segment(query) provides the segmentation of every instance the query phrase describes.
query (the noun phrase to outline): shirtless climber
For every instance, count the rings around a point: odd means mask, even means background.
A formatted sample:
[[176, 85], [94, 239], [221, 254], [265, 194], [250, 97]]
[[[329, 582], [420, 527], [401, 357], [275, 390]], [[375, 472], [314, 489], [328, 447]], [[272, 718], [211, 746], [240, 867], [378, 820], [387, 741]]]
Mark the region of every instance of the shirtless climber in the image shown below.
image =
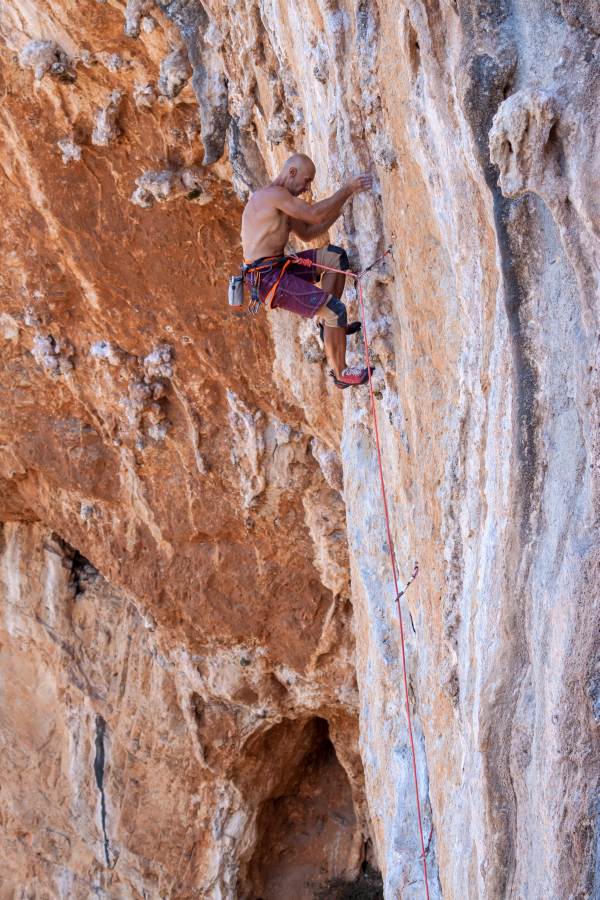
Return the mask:
[[[242, 219], [242, 238], [246, 280], [254, 284], [261, 300], [273, 308], [282, 308], [308, 318], [317, 318], [335, 385], [342, 389], [368, 382], [368, 370], [364, 368], [346, 366], [346, 336], [360, 330], [360, 322], [347, 323], [346, 307], [341, 299], [347, 276], [285, 261], [285, 247], [292, 231], [305, 243], [325, 233], [340, 216], [345, 203], [353, 194], [369, 190], [372, 186], [372, 176], [359, 175], [348, 182], [332, 196], [311, 205], [298, 198], [310, 188], [315, 175], [315, 165], [305, 154], [295, 154], [288, 159], [279, 174], [271, 184], [255, 192], [246, 205]], [[320, 248], [304, 251], [294, 255], [337, 269], [347, 270], [349, 266], [346, 251], [331, 244]]]

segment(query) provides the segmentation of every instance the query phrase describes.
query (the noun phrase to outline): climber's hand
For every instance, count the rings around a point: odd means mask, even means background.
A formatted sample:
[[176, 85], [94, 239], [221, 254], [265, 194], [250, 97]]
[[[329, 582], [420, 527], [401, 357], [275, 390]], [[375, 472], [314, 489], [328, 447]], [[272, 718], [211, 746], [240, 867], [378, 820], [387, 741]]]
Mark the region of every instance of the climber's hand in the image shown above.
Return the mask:
[[348, 182], [348, 186], [353, 194], [367, 191], [372, 189], [373, 183], [373, 178], [371, 174], [365, 173], [355, 177]]

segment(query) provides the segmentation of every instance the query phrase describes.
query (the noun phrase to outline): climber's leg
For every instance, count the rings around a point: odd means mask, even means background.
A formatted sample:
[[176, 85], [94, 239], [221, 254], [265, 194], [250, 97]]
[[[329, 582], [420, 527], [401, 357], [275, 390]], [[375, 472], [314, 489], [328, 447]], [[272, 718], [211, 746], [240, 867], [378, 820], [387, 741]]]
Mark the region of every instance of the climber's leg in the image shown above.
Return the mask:
[[[340, 270], [347, 271], [349, 267], [349, 262], [347, 254], [345, 250], [332, 244], [319, 248], [316, 252], [316, 262], [321, 265]], [[324, 291], [341, 299], [346, 281], [346, 276], [338, 272], [330, 272], [324, 269], [321, 281], [321, 286]]]
[[[309, 252], [318, 264], [345, 271], [349, 270], [349, 261], [346, 252], [343, 248], [331, 244]], [[321, 287], [325, 292], [341, 299], [345, 287], [346, 279], [345, 275], [324, 270], [322, 274], [321, 281]], [[361, 328], [361, 324], [358, 320], [345, 326], [345, 335], [356, 334]], [[323, 325], [319, 324], [319, 328], [322, 340], [324, 341]]]
[[345, 367], [346, 337], [347, 314], [345, 304], [336, 295], [329, 295], [326, 302], [317, 310], [316, 315], [317, 322], [323, 327], [325, 350], [328, 361], [337, 378]]
[[[359, 321], [355, 321], [345, 326], [345, 333], [347, 336], [355, 334], [359, 332], [362, 327], [362, 323]], [[324, 343], [324, 327], [322, 322], [318, 322], [318, 327], [321, 339]]]
[[323, 306], [318, 309], [316, 315], [317, 321], [323, 325], [325, 348], [328, 361], [332, 368], [331, 374], [337, 387], [342, 388], [364, 384], [368, 379], [368, 370], [360, 367], [347, 368], [345, 359], [346, 343], [347, 313], [345, 306], [340, 299], [332, 295]]
[[346, 276], [338, 273], [329, 272], [325, 271], [321, 280], [321, 288], [327, 293], [341, 299], [345, 286]]
[[[346, 364], [345, 358], [346, 346], [346, 324], [342, 327], [336, 325], [332, 327], [324, 321], [322, 334], [327, 358], [337, 378]], [[325, 271], [321, 280], [321, 289], [335, 298], [341, 299], [345, 286], [346, 276], [336, 273]], [[338, 267], [340, 262], [336, 259], [333, 267]]]
[[327, 359], [335, 374], [338, 379], [346, 365], [345, 355], [346, 349], [346, 338], [345, 329], [336, 326], [334, 327], [323, 323], [324, 331], [324, 342]]
[[324, 337], [325, 349], [328, 361], [332, 369], [331, 373], [338, 388], [343, 388], [363, 384], [368, 378], [368, 370], [361, 368], [347, 368], [345, 359], [346, 345], [347, 313], [345, 306], [340, 299], [332, 295], [324, 305], [317, 311], [316, 316], [324, 331]]

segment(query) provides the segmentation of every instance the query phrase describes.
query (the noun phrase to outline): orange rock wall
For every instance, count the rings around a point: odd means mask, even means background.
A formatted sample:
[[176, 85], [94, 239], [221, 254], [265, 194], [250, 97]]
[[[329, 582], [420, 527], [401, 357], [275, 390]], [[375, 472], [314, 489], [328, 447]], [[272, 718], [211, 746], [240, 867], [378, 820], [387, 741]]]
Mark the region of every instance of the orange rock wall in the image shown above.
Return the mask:
[[[359, 170], [375, 173], [375, 192], [354, 198], [330, 236], [360, 269], [391, 244], [394, 254], [364, 281], [384, 463], [401, 580], [417, 557], [422, 569], [403, 609], [431, 897], [592, 897], [598, 889], [598, 479], [598, 161], [596, 146], [600, 20], [589, 0], [531, 6], [521, 2], [263, 2], [116, 0], [37, 0], [0, 9], [2, 265], [0, 269], [0, 495], [2, 598], [0, 705], [2, 853], [7, 897], [150, 897], [263, 898], [422, 897], [424, 891], [402, 691], [400, 654], [367, 391], [335, 392], [313, 325], [280, 312], [240, 320], [225, 306], [226, 280], [240, 265], [239, 224], [243, 201], [294, 149], [310, 153], [318, 167], [313, 196], [322, 197]], [[348, 360], [360, 362], [362, 345], [354, 343]], [[345, 298], [357, 313], [353, 287]]]

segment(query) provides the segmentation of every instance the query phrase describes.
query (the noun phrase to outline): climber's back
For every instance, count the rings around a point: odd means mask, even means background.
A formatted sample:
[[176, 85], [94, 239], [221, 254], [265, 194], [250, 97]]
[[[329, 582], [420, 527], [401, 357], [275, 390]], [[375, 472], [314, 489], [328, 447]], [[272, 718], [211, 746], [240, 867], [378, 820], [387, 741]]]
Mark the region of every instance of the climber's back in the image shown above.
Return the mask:
[[244, 258], [248, 260], [254, 260], [265, 257], [282, 255], [290, 234], [290, 221], [289, 216], [276, 207], [274, 194], [278, 189], [270, 185], [256, 191], [247, 203], [242, 218], [242, 242]]

